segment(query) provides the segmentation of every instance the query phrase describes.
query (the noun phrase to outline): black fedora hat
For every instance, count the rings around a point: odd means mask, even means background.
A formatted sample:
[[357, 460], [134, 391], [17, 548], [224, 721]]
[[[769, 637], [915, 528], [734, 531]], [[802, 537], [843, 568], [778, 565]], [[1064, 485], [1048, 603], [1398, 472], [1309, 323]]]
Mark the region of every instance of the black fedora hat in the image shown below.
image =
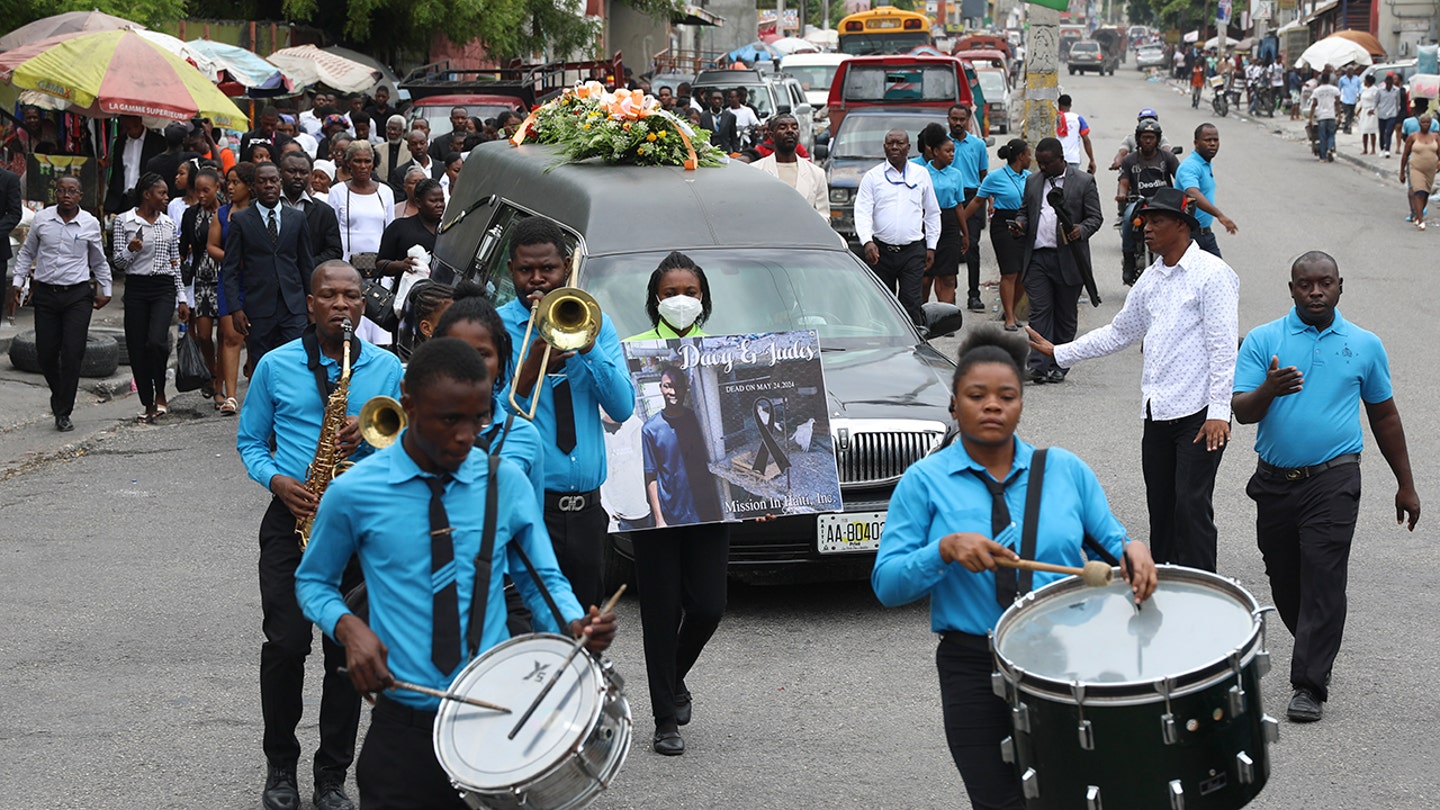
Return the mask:
[[1197, 207], [1197, 202], [1182, 191], [1172, 188], [1160, 188], [1152, 196], [1145, 200], [1135, 212], [1136, 218], [1141, 218], [1149, 212], [1164, 212], [1180, 217], [1188, 223], [1193, 230], [1200, 227], [1194, 213]]

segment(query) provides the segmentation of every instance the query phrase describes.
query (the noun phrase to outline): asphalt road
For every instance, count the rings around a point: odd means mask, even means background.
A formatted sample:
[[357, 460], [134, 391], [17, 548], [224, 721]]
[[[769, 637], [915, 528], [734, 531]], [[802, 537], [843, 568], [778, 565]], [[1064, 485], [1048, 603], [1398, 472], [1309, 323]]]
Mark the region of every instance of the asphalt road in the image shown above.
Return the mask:
[[[42, 422], [0, 432], [0, 457], [32, 459], [0, 475], [0, 657], [0, 808], [255, 808], [264, 777], [257, 681], [260, 617], [256, 581], [256, 529], [267, 495], [246, 477], [233, 448], [234, 422], [219, 419], [191, 393], [171, 399], [176, 410], [163, 426], [117, 426], [134, 401], [82, 408], [76, 421], [96, 427], [76, 454]], [[596, 808], [967, 808], [944, 742], [925, 606], [879, 607], [865, 582], [801, 587], [732, 587], [728, 617], [689, 681], [696, 703], [684, 758], [653, 755], [636, 602], [621, 603], [622, 633], [611, 655], [628, 681], [638, 738], [625, 768]], [[1349, 629], [1323, 722], [1303, 727], [1282, 721], [1281, 741], [1270, 748], [1273, 773], [1255, 809], [1440, 807], [1436, 734], [1440, 714], [1431, 689], [1439, 660], [1440, 556], [1429, 511], [1413, 535], [1394, 526], [1392, 477], [1371, 443], [1363, 466], [1367, 480], [1351, 567]], [[1283, 315], [1289, 304], [1285, 286], [1290, 259], [1308, 249], [1334, 253], [1347, 283], [1342, 310], [1386, 341], [1423, 504], [1436, 509], [1439, 400], [1430, 372], [1428, 310], [1436, 235], [1411, 230], [1399, 186], [1341, 163], [1318, 166], [1304, 147], [1232, 116], [1220, 123], [1219, 204], [1242, 228], [1219, 242], [1242, 281], [1241, 330]], [[1143, 539], [1146, 523], [1139, 463], [1138, 350], [1076, 368], [1065, 385], [1029, 388], [1021, 435], [1035, 444], [1067, 446], [1095, 467], [1121, 520]], [[1064, 86], [1092, 127], [1104, 198], [1115, 186], [1104, 168], [1141, 106], [1157, 107], [1171, 141], [1189, 146], [1189, 131], [1208, 117], [1189, 109], [1188, 98], [1124, 69], [1114, 77], [1064, 77]], [[1253, 463], [1253, 428], [1239, 426], [1221, 469], [1215, 499], [1221, 533], [1220, 567], [1267, 603], [1269, 594], [1253, 535], [1253, 506], [1242, 492]], [[1122, 302], [1118, 237], [1108, 221], [1093, 245], [1104, 306], [1082, 311], [1082, 330], [1104, 324]], [[1275, 671], [1264, 680], [1264, 708], [1281, 717], [1287, 699], [1290, 638], [1278, 621], [1271, 621]], [[311, 688], [301, 738], [310, 752], [319, 693]], [[0, 381], [0, 411], [36, 396]]]

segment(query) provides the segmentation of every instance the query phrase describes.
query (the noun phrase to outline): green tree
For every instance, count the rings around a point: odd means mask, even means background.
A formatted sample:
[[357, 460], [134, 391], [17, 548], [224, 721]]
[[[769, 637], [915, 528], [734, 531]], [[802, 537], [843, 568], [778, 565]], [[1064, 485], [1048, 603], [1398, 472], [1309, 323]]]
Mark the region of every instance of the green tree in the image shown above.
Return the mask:
[[151, 25], [185, 16], [187, 5], [186, 0], [0, 0], [0, 20], [7, 20], [7, 27], [12, 30], [39, 19], [64, 12], [96, 10], [146, 25]]

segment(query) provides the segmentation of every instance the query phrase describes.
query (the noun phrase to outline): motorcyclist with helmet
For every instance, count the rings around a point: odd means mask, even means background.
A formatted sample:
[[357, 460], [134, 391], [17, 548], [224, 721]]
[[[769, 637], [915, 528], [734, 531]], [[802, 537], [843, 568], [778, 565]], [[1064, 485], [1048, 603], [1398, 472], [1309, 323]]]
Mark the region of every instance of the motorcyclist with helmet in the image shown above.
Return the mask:
[[1180, 161], [1170, 149], [1161, 147], [1164, 142], [1162, 129], [1156, 119], [1142, 119], [1136, 128], [1133, 137], [1137, 149], [1126, 154], [1119, 164], [1120, 176], [1116, 200], [1123, 208], [1121, 233], [1123, 258], [1122, 279], [1124, 284], [1132, 285], [1139, 276], [1136, 236], [1133, 212], [1138, 202], [1152, 196], [1158, 189], [1172, 187]]

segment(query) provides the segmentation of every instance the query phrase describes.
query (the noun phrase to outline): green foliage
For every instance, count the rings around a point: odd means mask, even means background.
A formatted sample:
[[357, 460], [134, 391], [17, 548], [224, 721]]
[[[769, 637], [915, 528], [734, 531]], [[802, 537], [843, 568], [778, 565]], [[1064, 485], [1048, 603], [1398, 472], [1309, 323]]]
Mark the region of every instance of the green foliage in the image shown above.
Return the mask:
[[0, 0], [0, 19], [6, 20], [9, 31], [39, 19], [66, 12], [96, 10], [146, 25], [153, 25], [186, 16], [187, 10], [187, 0]]

